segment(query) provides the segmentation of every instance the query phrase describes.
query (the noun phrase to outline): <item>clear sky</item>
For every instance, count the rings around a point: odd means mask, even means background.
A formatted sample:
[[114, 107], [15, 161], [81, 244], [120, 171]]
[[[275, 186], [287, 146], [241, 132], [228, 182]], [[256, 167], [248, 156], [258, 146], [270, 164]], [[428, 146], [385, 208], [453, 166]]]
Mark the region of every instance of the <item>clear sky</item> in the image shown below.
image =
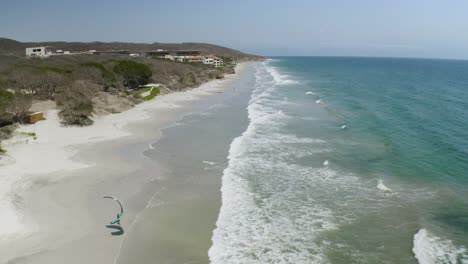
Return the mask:
[[204, 42], [218, 44], [253, 53], [264, 55], [335, 55], [366, 56], [427, 57], [468, 59], [468, 0], [263, 0], [135, 0], [131, 1], [109, 0], [0, 0], [0, 36], [23, 41], [44, 41], [49, 40], [82, 41], [168, 42]]

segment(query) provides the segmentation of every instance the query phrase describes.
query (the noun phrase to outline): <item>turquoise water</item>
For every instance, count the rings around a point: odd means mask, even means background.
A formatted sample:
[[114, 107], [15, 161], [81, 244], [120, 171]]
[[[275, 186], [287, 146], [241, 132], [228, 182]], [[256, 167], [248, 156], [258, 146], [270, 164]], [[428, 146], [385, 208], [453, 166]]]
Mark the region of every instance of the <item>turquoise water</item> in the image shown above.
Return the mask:
[[256, 80], [248, 108], [250, 123], [246, 131], [232, 142], [229, 153], [229, 163], [223, 174], [222, 194], [223, 200], [209, 255], [212, 263], [468, 263], [468, 61], [364, 58], [295, 57], [291, 58], [274, 58], [255, 67]]

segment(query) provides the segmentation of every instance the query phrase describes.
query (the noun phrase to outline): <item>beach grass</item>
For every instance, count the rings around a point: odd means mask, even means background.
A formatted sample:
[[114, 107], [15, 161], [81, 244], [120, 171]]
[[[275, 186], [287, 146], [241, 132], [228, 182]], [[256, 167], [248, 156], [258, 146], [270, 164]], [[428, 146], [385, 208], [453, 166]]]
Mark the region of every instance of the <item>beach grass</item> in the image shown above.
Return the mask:
[[149, 100], [150, 100], [157, 96], [160, 92], [159, 88], [157, 87], [146, 87], [139, 90], [140, 95], [144, 93], [150, 92], [149, 93], [147, 96], [142, 96], [143, 99], [148, 101]]
[[20, 131], [19, 133], [23, 135], [34, 137], [37, 137], [37, 134], [34, 132], [26, 132]]
[[153, 88], [153, 89], [148, 96], [144, 97], [145, 100], [150, 100], [157, 96], [159, 93], [159, 89], [157, 88]]

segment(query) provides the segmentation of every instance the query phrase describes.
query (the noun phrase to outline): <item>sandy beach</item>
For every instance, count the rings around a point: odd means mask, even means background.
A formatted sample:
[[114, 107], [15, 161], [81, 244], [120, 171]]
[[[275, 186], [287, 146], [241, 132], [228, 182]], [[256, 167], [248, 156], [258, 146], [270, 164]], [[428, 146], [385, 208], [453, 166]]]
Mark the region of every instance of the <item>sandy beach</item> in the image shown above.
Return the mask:
[[[64, 127], [60, 125], [56, 110], [50, 110], [45, 113], [46, 119], [33, 125], [22, 126], [16, 130], [23, 133], [1, 144], [7, 151], [7, 156], [2, 157], [0, 171], [0, 218], [2, 222], [0, 229], [0, 263], [117, 263], [122, 244], [128, 234], [131, 234], [133, 224], [159, 187], [158, 180], [165, 175], [165, 169], [153, 161], [148, 160], [142, 153], [146, 149], [152, 148], [151, 143], [155, 142], [161, 134], [161, 129], [175, 122], [182, 115], [191, 111], [191, 105], [198, 100], [220, 93], [242, 74], [246, 65], [238, 64], [235, 75], [229, 75], [223, 80], [212, 81], [192, 90], [164, 95], [139, 105], [125, 112], [96, 118], [93, 127]], [[121, 200], [125, 201], [125, 214], [120, 231], [116, 226], [106, 227], [106, 223], [110, 222], [118, 210], [110, 200], [101, 198], [106, 195], [116, 195]], [[35, 132], [36, 139], [25, 134]], [[153, 169], [151, 174], [146, 173], [149, 167]]]

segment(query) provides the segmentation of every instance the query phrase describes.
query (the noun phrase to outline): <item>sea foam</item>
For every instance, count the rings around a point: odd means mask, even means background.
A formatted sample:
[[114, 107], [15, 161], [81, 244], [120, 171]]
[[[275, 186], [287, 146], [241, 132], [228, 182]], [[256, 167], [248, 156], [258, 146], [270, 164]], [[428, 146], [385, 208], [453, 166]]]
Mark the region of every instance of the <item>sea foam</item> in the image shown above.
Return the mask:
[[453, 264], [468, 264], [468, 253], [465, 247], [461, 246], [455, 246], [452, 241], [443, 239], [432, 234], [426, 229], [420, 229], [414, 236], [414, 241], [413, 252], [415, 256], [420, 264], [436, 264], [440, 263]]
[[[370, 188], [362, 186], [359, 178], [351, 175], [342, 175], [327, 167], [315, 168], [298, 164], [292, 161], [318, 153], [329, 152], [327, 142], [321, 139], [302, 137], [284, 131], [283, 126], [294, 117], [290, 116], [277, 108], [283, 97], [275, 96], [275, 90], [280, 84], [271, 81], [275, 77], [264, 67], [258, 67], [256, 75], [257, 81], [248, 108], [248, 115], [250, 122], [245, 132], [231, 143], [228, 158], [228, 167], [223, 171], [222, 184], [222, 204], [212, 239], [213, 244], [209, 251], [211, 263], [328, 263], [325, 251], [328, 244], [316, 242], [320, 235], [325, 232], [337, 229], [339, 225], [350, 224], [353, 220], [352, 208], [347, 205], [349, 199], [364, 199], [371, 194]], [[330, 193], [345, 193], [330, 204], [324, 200]], [[335, 208], [342, 210], [336, 214]], [[345, 189], [352, 187], [354, 192]]]
[[[264, 170], [264, 173], [274, 168], [267, 166], [273, 166], [277, 169], [289, 170], [300, 169], [293, 166], [288, 167], [279, 162], [289, 155], [301, 156], [311, 154], [312, 150], [297, 151], [296, 145], [309, 144], [321, 146], [324, 142], [318, 139], [300, 138], [291, 134], [282, 134], [278, 129], [284, 121], [291, 117], [274, 108], [274, 100], [270, 98], [272, 89], [270, 79], [275, 77], [263, 67], [257, 75], [257, 86], [251, 97], [251, 101], [248, 108], [250, 123], [246, 131], [231, 143], [228, 157], [229, 163], [223, 174], [222, 185], [222, 205], [215, 230], [213, 234], [213, 245], [208, 252], [212, 263], [272, 263], [308, 263], [312, 260], [321, 262], [325, 260], [320, 248], [313, 240], [301, 241], [297, 239], [304, 232], [313, 233], [313, 226], [320, 226], [320, 230], [328, 230], [336, 226], [332, 223], [332, 212], [318, 204], [309, 207], [305, 207], [299, 204], [291, 204], [290, 209], [294, 211], [295, 219], [293, 223], [288, 219], [292, 211], [276, 209], [288, 195], [297, 195], [289, 192], [283, 192], [284, 197], [278, 196], [265, 199], [270, 187], [264, 186], [265, 192], [258, 192], [252, 191], [250, 185], [255, 183], [254, 179], [248, 179], [249, 175], [258, 175], [256, 170]], [[281, 248], [285, 245], [297, 249], [285, 251]], [[262, 154], [273, 153], [268, 162]], [[265, 129], [269, 130], [267, 137], [261, 136]], [[285, 236], [280, 230], [289, 230], [289, 235]], [[282, 85], [276, 81], [273, 85]]]
[[290, 76], [282, 74], [279, 73], [274, 67], [268, 66], [266, 70], [270, 73], [277, 85], [283, 85], [298, 84], [299, 82], [295, 80], [292, 80]]
[[[329, 142], [320, 138], [312, 138], [297, 134], [287, 125], [301, 119], [289, 111], [280, 103], [284, 99], [280, 86], [268, 70], [268, 65], [260, 65], [255, 75], [257, 80], [248, 107], [248, 117], [250, 122], [246, 130], [231, 143], [228, 156], [228, 165], [222, 175], [222, 204], [212, 239], [213, 244], [209, 251], [209, 258], [213, 264], [251, 263], [330, 263], [326, 252], [345, 250], [359, 256], [359, 249], [350, 241], [345, 241], [346, 236], [342, 237], [342, 228], [349, 228], [358, 218], [361, 211], [364, 216], [371, 214], [378, 215], [388, 206], [394, 206], [394, 201], [376, 192], [375, 179], [366, 179], [344, 171], [338, 171], [339, 166], [327, 166], [326, 158], [332, 158], [333, 149]], [[339, 242], [322, 240], [327, 233], [336, 236]], [[319, 157], [323, 158], [320, 163], [308, 162]]]

